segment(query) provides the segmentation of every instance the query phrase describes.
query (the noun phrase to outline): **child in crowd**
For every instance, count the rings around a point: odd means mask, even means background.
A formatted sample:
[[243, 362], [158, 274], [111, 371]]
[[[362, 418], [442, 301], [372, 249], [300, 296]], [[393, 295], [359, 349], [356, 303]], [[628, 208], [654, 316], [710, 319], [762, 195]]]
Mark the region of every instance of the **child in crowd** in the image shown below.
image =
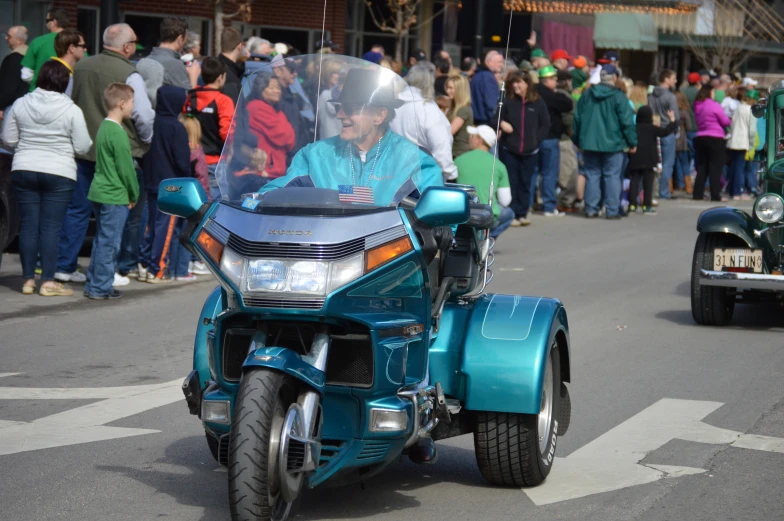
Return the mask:
[[656, 214], [652, 201], [653, 191], [654, 169], [659, 161], [659, 155], [657, 151], [657, 138], [664, 137], [678, 130], [678, 123], [672, 110], [668, 111], [669, 124], [665, 127], [656, 126], [653, 122], [653, 110], [648, 106], [642, 106], [637, 113], [636, 129], [638, 140], [637, 152], [630, 155], [629, 169], [631, 176], [631, 184], [629, 194], [629, 214], [633, 213], [637, 210], [640, 179], [643, 183], [644, 199], [642, 210], [644, 214]]
[[104, 101], [108, 114], [100, 126], [96, 138], [96, 164], [94, 177], [88, 193], [88, 199], [93, 202], [96, 225], [96, 230], [84, 294], [89, 299], [119, 299], [123, 294], [113, 287], [116, 260], [126, 219], [139, 197], [139, 188], [130, 147], [129, 138], [122, 126], [123, 119], [131, 117], [134, 104], [134, 92], [131, 86], [121, 83], [112, 83], [104, 90]]
[[176, 245], [179, 234], [176, 225], [177, 218], [160, 212], [157, 203], [159, 185], [166, 178], [191, 177], [191, 150], [187, 131], [178, 118], [181, 113], [186, 100], [187, 93], [185, 89], [167, 84], [158, 90], [153, 136], [149, 152], [145, 155], [145, 189], [148, 195], [148, 223], [140, 250], [139, 281], [155, 284], [170, 282], [172, 276], [187, 277], [188, 262], [177, 266], [168, 258]]
[[210, 193], [212, 199], [218, 198], [221, 194], [215, 177], [215, 171], [218, 165], [221, 153], [230, 129], [235, 110], [234, 103], [231, 98], [221, 92], [226, 82], [226, 65], [215, 57], [209, 57], [202, 62], [202, 78], [205, 86], [189, 91], [186, 111], [198, 118], [202, 131], [201, 144], [205, 155], [209, 173]]

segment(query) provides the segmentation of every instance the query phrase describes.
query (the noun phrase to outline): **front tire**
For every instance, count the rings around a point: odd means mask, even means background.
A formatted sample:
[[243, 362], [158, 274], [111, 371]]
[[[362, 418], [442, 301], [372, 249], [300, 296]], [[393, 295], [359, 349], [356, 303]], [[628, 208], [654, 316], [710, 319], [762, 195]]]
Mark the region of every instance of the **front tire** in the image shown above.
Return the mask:
[[553, 465], [559, 425], [561, 386], [560, 359], [558, 347], [554, 342], [550, 349], [543, 384], [541, 409], [539, 415], [486, 412], [478, 413], [474, 441], [477, 463], [484, 478], [491, 484], [505, 486], [537, 486], [545, 480]]
[[693, 257], [693, 266], [691, 278], [691, 306], [693, 318], [697, 324], [712, 326], [724, 326], [730, 323], [734, 310], [736, 297], [734, 288], [707, 286], [700, 285], [700, 269], [712, 270], [714, 249], [735, 247], [738, 241], [734, 237], [717, 234], [700, 233], [696, 242]]
[[265, 369], [258, 369], [244, 373], [238, 392], [231, 434], [228, 465], [229, 481], [229, 500], [232, 521], [282, 521], [288, 517], [292, 504], [284, 501], [280, 494], [280, 478], [277, 471], [278, 444], [286, 412], [297, 396], [297, 384], [291, 377], [276, 371]]

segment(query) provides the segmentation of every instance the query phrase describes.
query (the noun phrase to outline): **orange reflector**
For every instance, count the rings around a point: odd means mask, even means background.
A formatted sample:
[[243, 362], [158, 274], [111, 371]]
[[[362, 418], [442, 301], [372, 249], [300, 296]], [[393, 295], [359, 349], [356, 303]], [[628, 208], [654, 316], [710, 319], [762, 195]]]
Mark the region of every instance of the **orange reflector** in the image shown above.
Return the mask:
[[399, 256], [412, 250], [413, 246], [409, 237], [405, 237], [367, 251], [365, 259], [365, 271], [368, 272], [386, 263]]
[[216, 266], [220, 266], [220, 264], [224, 246], [204, 229], [202, 229], [198, 235], [195, 242], [199, 247], [213, 262]]

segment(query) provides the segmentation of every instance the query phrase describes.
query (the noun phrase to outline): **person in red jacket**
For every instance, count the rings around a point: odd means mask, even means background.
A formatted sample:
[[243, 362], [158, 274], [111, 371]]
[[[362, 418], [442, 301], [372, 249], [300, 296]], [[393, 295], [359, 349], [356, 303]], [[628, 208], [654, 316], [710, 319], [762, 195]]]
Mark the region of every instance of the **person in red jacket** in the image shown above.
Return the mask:
[[294, 129], [283, 112], [279, 110], [278, 105], [282, 95], [282, 88], [274, 74], [267, 72], [258, 72], [254, 79], [252, 93], [253, 99], [247, 104], [248, 124], [250, 132], [258, 138], [258, 149], [263, 150], [267, 156], [267, 163], [264, 171], [271, 180], [285, 175], [287, 167], [286, 160], [287, 154], [294, 148], [296, 141]]
[[202, 76], [205, 86], [193, 89], [189, 93], [185, 111], [196, 117], [201, 125], [202, 133], [201, 143], [208, 167], [211, 199], [220, 198], [220, 191], [215, 177], [215, 173], [225, 142], [230, 130], [235, 108], [234, 103], [231, 98], [221, 92], [226, 82], [226, 68], [223, 62], [212, 56], [204, 60], [202, 64]]

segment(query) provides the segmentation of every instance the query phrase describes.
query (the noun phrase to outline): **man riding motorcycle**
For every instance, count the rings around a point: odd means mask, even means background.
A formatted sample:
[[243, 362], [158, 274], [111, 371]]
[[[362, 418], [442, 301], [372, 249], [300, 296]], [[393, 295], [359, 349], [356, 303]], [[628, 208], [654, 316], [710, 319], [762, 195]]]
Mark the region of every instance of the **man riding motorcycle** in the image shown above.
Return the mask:
[[384, 71], [356, 68], [349, 71], [339, 98], [329, 102], [336, 105], [337, 118], [342, 122], [341, 135], [309, 144], [296, 154], [285, 175], [266, 184], [259, 191], [263, 193], [272, 189], [284, 187], [314, 187], [338, 190], [344, 200], [384, 206], [398, 202], [408, 195], [418, 197], [427, 186], [444, 186], [441, 170], [431, 156], [403, 137], [389, 130], [389, 123], [395, 116], [395, 110], [404, 103], [395, 97], [393, 89], [383, 78]]

